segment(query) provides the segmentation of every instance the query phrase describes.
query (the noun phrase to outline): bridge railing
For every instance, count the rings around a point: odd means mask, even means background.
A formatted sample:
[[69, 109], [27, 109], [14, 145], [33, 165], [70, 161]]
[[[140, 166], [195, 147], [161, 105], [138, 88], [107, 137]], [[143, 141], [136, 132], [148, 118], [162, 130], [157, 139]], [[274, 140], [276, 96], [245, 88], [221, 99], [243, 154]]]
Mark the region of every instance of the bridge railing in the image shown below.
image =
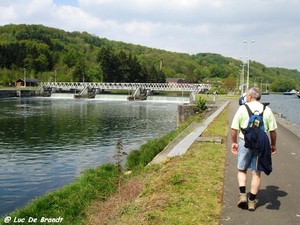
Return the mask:
[[84, 89], [82, 88], [87, 87], [105, 90], [134, 90], [140, 87], [144, 89], [155, 91], [182, 91], [199, 92], [212, 89], [210, 84], [203, 84], [181, 83], [115, 83], [81, 82], [41, 82], [40, 86], [51, 88], [55, 88], [64, 90], [77, 89]]

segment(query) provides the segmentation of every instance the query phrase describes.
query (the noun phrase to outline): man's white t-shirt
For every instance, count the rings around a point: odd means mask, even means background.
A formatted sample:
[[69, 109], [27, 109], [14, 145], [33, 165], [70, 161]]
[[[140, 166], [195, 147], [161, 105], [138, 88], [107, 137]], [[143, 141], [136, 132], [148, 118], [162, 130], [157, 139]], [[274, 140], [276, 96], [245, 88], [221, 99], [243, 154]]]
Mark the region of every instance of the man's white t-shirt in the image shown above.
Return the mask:
[[[243, 105], [241, 106], [240, 106], [235, 115], [232, 121], [231, 128], [236, 130], [240, 130], [241, 128], [245, 129], [248, 125], [249, 117], [248, 112], [245, 106]], [[277, 125], [276, 120], [272, 111], [267, 105], [263, 114], [263, 118], [265, 130], [267, 132], [277, 129]], [[262, 104], [258, 101], [252, 101], [246, 103], [249, 107], [252, 112], [257, 111], [258, 111], [260, 114], [263, 110], [264, 105]], [[243, 139], [244, 139], [244, 135], [240, 131], [239, 133], [239, 137]]]

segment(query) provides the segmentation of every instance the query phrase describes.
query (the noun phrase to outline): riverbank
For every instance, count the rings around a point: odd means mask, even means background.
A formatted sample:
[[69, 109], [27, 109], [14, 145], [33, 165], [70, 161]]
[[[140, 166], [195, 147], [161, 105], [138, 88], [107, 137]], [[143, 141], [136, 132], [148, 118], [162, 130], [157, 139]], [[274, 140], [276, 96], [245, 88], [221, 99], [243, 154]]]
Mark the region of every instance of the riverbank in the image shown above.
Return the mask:
[[[220, 219], [222, 208], [223, 173], [224, 169], [226, 152], [226, 144], [223, 142], [198, 142], [196, 141], [182, 157], [166, 158], [158, 163], [153, 163], [140, 173], [135, 175], [133, 180], [129, 180], [117, 194], [105, 202], [95, 202], [87, 210], [88, 214], [85, 223], [90, 224], [171, 224], [220, 224]], [[202, 133], [201, 137], [219, 137], [223, 140], [226, 140], [228, 128], [227, 114], [228, 108], [227, 106], [209, 125], [207, 129]]]
[[[101, 172], [101, 168], [97, 168], [87, 171], [72, 184], [58, 190], [59, 191], [52, 192], [43, 197], [37, 199], [27, 206], [9, 215], [12, 217], [20, 217], [25, 218], [32, 217], [32, 215], [40, 216], [42, 215], [50, 217], [61, 217], [69, 223], [81, 224], [80, 223], [86, 213], [87, 207], [90, 201], [96, 201], [101, 198], [100, 202], [106, 199], [107, 194], [111, 193], [115, 190], [113, 188], [109, 189], [101, 188], [101, 184], [106, 183], [100, 181], [103, 175], [105, 180], [115, 183], [116, 176], [109, 174], [114, 171], [110, 169], [108, 171], [106, 166], [105, 173]], [[152, 140], [148, 148], [155, 148], [163, 142], [170, 139], [170, 134], [163, 138], [167, 140], [157, 139], [159, 140]], [[135, 172], [134, 176], [126, 177], [124, 179], [133, 179], [137, 176], [144, 176], [140, 174], [147, 176], [148, 169], [145, 169], [146, 171]], [[182, 130], [180, 127], [177, 132], [172, 132], [172, 136], [177, 137]], [[71, 207], [66, 208], [66, 204]], [[78, 216], [79, 212], [82, 216]], [[112, 179], [107, 179], [109, 177]], [[106, 187], [110, 185], [105, 185]], [[39, 207], [35, 206], [39, 205]]]
[[287, 119], [288, 118], [282, 117], [282, 115], [280, 114], [275, 114], [275, 117], [277, 122], [297, 136], [300, 137], [300, 126], [295, 123], [292, 122]]
[[39, 98], [10, 98], [0, 100], [1, 116], [1, 122], [0, 131], [1, 135], [0, 160], [1, 164], [0, 177], [0, 217], [16, 209], [24, 206], [36, 197], [45, 195], [49, 191], [56, 190], [72, 182], [84, 171], [106, 163], [115, 163], [114, 156], [116, 149], [116, 140], [121, 138], [124, 151], [128, 153], [150, 140], [158, 138], [176, 129], [176, 116], [177, 104], [171, 103], [155, 103], [120, 101], [99, 101]]

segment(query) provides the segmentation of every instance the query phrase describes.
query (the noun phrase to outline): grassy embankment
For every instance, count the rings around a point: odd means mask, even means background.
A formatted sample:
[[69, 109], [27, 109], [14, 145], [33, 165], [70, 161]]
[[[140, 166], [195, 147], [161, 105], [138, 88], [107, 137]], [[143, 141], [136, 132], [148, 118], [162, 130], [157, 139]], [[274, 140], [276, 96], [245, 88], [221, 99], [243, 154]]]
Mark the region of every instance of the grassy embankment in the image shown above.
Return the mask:
[[195, 142], [183, 157], [174, 158], [164, 163], [146, 167], [143, 171], [136, 175], [132, 176], [118, 193], [105, 202], [94, 202], [88, 211], [84, 224], [157, 224], [204, 224], [220, 224], [222, 205], [223, 176], [226, 152], [226, 143], [228, 128], [228, 107], [226, 107], [223, 112], [219, 115], [202, 135], [209, 137], [215, 136], [222, 137], [224, 142], [220, 144], [209, 142]]
[[[62, 224], [100, 224], [108, 222], [108, 224], [142, 224], [200, 224], [218, 224], [221, 211], [223, 173], [226, 145], [210, 143], [195, 143], [183, 158], [175, 158], [165, 163], [136, 169], [131, 175], [124, 177], [119, 174], [115, 165], [107, 164], [94, 169], [87, 170], [77, 179], [73, 183], [58, 190], [36, 199], [25, 207], [10, 214], [11, 218], [25, 218], [25, 225], [29, 217], [38, 218], [37, 224], [44, 224], [39, 222], [42, 217], [51, 218], [63, 218]], [[172, 132], [159, 139], [150, 141], [140, 148], [155, 150], [145, 155], [147, 159], [143, 158], [141, 164], [147, 163], [151, 157], [159, 152], [185, 128], [191, 121]], [[228, 122], [227, 121], [227, 113], [222, 113], [209, 127], [202, 136], [219, 136], [226, 140]], [[119, 179], [122, 178], [122, 187], [117, 191]], [[0, 224], [6, 224], [2, 217]]]

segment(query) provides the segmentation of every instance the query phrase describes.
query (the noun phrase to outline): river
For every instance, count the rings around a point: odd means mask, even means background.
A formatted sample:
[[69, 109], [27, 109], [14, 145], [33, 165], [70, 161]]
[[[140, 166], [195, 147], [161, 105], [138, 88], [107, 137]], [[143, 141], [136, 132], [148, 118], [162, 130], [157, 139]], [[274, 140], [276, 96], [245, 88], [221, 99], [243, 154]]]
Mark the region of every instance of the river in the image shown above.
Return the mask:
[[270, 103], [269, 107], [271, 108], [273, 112], [277, 113], [281, 113], [283, 117], [287, 118], [290, 122], [297, 124], [295, 125], [300, 125], [300, 118], [299, 114], [300, 110], [300, 99], [296, 98], [295, 95], [272, 94], [271, 94], [269, 95], [262, 95], [261, 100], [261, 102], [268, 102]]
[[0, 217], [10, 212], [25, 205], [36, 196], [40, 196], [49, 191], [54, 190], [71, 182], [84, 170], [109, 162], [114, 162], [113, 156], [116, 152], [116, 141], [121, 139], [124, 152], [130, 152], [151, 139], [160, 137], [176, 128], [178, 102], [133, 101], [117, 100], [84, 100], [68, 98], [11, 98], [0, 100], [1, 113], [0, 118], [0, 200]]

